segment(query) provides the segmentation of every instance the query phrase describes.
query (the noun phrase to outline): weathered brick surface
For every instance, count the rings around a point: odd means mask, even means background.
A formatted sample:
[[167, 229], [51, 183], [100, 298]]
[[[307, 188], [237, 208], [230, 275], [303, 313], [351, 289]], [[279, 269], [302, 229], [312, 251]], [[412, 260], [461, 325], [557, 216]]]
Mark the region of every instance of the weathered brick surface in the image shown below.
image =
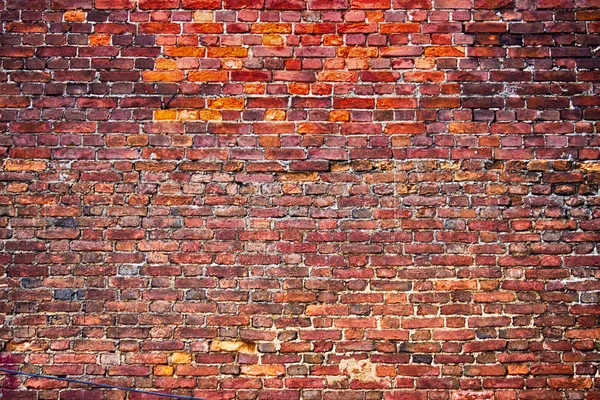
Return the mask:
[[[600, 3], [596, 0], [3, 0], [0, 4], [0, 266], [0, 365], [11, 368], [216, 399], [600, 399], [598, 367], [600, 360], [600, 193]], [[125, 394], [34, 378], [0, 376], [2, 395], [8, 399], [123, 399]]]

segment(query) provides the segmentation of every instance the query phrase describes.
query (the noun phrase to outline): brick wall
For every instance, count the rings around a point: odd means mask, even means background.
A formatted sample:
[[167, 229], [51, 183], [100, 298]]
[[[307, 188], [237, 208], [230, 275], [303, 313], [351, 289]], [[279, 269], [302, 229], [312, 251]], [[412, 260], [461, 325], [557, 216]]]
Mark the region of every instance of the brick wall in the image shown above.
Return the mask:
[[[216, 399], [546, 399], [600, 399], [600, 270], [600, 161], [600, 1], [590, 0], [6, 0], [0, 2], [0, 157], [0, 325], [1, 367]], [[35, 378], [0, 376], [1, 391], [7, 399], [124, 399], [125, 394]]]

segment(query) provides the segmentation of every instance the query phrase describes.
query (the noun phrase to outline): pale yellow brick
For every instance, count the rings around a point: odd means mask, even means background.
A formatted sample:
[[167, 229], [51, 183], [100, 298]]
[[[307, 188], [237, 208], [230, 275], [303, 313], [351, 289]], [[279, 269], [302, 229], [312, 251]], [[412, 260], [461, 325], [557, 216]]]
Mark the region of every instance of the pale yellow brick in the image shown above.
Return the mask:
[[209, 11], [195, 11], [193, 14], [193, 21], [196, 22], [210, 22], [214, 21], [214, 13]]
[[286, 119], [286, 112], [283, 110], [274, 109], [270, 109], [265, 111], [264, 119], [268, 121], [282, 121]]
[[46, 161], [22, 160], [5, 160], [5, 170], [10, 171], [42, 171], [46, 169]]
[[158, 365], [154, 367], [154, 375], [159, 376], [172, 376], [174, 373], [174, 367], [172, 366], [162, 365]]
[[211, 344], [210, 350], [216, 352], [229, 352], [252, 353], [256, 353], [256, 344], [254, 343], [242, 341], [231, 341], [213, 340]]
[[191, 363], [192, 359], [191, 354], [182, 352], [176, 352], [171, 355], [171, 363], [176, 364], [187, 364]]

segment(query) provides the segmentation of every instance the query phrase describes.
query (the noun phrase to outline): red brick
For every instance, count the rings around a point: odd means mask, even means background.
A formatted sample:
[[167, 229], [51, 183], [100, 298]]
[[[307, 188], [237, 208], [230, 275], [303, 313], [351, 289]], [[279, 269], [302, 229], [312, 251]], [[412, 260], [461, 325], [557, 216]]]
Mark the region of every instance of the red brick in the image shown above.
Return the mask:
[[174, 23], [151, 22], [149, 23], [144, 23], [139, 26], [140, 33], [151, 34], [179, 34], [181, 30], [181, 25]]
[[392, 4], [393, 8], [400, 9], [424, 9], [428, 10], [432, 8], [432, 0], [392, 0]]
[[12, 9], [21, 10], [44, 10], [47, 6], [47, 0], [7, 0], [6, 4], [6, 8], [10, 10]]
[[215, 9], [219, 9], [221, 6], [221, 0], [181, 0], [181, 4], [182, 8], [186, 9], [199, 10], [209, 9], [210, 10]]
[[308, 0], [309, 9], [316, 10], [336, 10], [345, 9], [349, 7], [348, 0]]
[[8, 47], [4, 46], [0, 48], [0, 56], [5, 57], [25, 58], [34, 56], [34, 48], [24, 47]]
[[386, 9], [390, 8], [390, 0], [350, 0], [351, 8], [356, 9]]
[[134, 9], [136, 4], [134, 0], [96, 0], [94, 4], [96, 8], [101, 9]]
[[514, 0], [475, 0], [474, 7], [480, 9], [490, 9], [509, 8], [514, 7]]
[[334, 98], [334, 105], [333, 103], [334, 108], [351, 109], [349, 108], [360, 109], [370, 109], [374, 108], [375, 102], [373, 98]]
[[471, 23], [467, 23], [465, 26], [465, 32], [470, 33], [480, 33], [485, 32], [498, 33], [507, 31], [507, 26], [505, 23], [491, 22], [475, 22]]
[[306, 7], [306, 0], [266, 0], [265, 7], [266, 9], [285, 10], [304, 10]]
[[231, 71], [231, 81], [247, 81], [251, 82], [264, 81], [271, 81], [271, 73], [266, 71]]
[[29, 100], [27, 97], [13, 96], [0, 96], [0, 108], [25, 108], [29, 106]]
[[536, 3], [536, 7], [541, 9], [545, 9], [552, 8], [550, 9], [561, 8], [573, 8], [574, 4], [573, 0], [540, 0], [540, 1]]
[[377, 98], [377, 108], [386, 109], [416, 108], [417, 104], [417, 100], [412, 98]]
[[65, 9], [92, 9], [92, 0], [51, 0], [50, 4], [51, 4], [52, 9], [64, 10]]
[[396, 72], [372, 72], [366, 71], [360, 73], [360, 77], [361, 81], [366, 82], [394, 82], [400, 78], [400, 74]]
[[264, 5], [264, 0], [224, 0], [224, 9], [261, 9]]
[[439, 98], [421, 98], [419, 102], [419, 106], [426, 108], [456, 108], [460, 107], [460, 98], [445, 98], [441, 97]]
[[179, 8], [180, 3], [179, 0], [139, 0], [139, 8], [143, 10], [164, 9], [170, 9]]

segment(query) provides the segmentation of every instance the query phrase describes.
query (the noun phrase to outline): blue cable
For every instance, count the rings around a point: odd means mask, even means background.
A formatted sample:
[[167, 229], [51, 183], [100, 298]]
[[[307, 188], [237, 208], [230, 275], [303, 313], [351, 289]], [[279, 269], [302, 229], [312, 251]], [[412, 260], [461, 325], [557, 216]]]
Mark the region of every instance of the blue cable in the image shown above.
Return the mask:
[[105, 384], [68, 378], [63, 378], [54, 376], [32, 373], [23, 372], [2, 368], [0, 368], [0, 371], [10, 374], [17, 375], [22, 375], [31, 377], [35, 377], [82, 384], [104, 388], [110, 389], [114, 389], [145, 394], [161, 397], [192, 400], [205, 400], [205, 399], [189, 396], [146, 391], [138, 389], [128, 388]]

